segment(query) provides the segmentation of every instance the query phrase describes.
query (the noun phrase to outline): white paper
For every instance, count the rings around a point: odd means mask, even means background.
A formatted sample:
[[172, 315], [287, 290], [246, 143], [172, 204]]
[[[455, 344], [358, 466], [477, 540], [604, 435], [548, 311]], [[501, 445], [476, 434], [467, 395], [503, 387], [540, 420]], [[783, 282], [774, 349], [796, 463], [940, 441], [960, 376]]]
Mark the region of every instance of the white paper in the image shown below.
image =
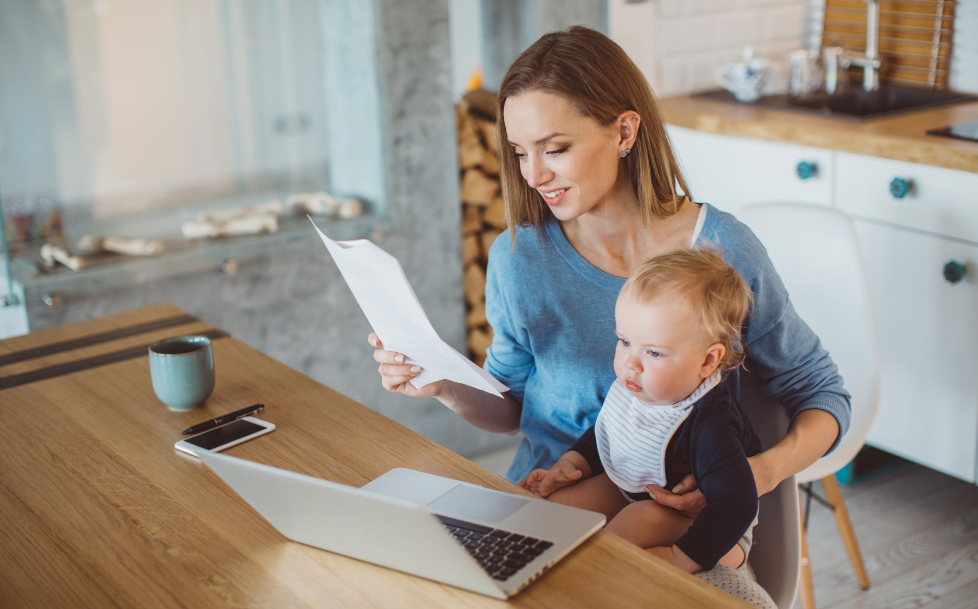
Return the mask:
[[422, 371], [410, 382], [417, 388], [445, 379], [474, 387], [500, 397], [508, 388], [458, 352], [440, 338], [431, 324], [397, 260], [392, 256], [368, 240], [332, 241], [312, 222], [330, 253], [373, 329], [387, 350], [403, 354], [410, 359], [405, 362], [422, 366]]

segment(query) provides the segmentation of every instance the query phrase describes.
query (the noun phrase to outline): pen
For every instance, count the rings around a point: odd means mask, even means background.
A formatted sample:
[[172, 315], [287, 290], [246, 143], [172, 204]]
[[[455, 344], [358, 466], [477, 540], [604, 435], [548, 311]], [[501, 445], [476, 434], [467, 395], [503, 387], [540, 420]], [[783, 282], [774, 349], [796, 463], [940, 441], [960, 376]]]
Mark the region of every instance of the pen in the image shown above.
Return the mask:
[[246, 408], [224, 415], [215, 418], [192, 426], [183, 431], [181, 435], [187, 435], [200, 433], [237, 420], [244, 417], [260, 412], [264, 409], [264, 404], [256, 404]]

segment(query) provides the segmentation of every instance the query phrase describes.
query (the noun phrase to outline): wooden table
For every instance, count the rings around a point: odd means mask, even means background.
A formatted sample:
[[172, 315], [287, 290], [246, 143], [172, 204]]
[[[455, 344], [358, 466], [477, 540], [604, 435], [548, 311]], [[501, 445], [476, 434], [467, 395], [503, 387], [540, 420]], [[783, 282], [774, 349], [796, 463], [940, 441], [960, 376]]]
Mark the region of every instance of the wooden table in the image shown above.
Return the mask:
[[[261, 417], [278, 425], [274, 433], [229, 450], [231, 455], [358, 487], [394, 467], [406, 467], [516, 493], [523, 491], [488, 471], [263, 354], [167, 303], [0, 341], [0, 607], [501, 607], [500, 601], [288, 541], [196, 459], [179, 454], [172, 445], [189, 425], [260, 401], [267, 406]], [[745, 604], [602, 531], [509, 603], [521, 607], [741, 607]], [[182, 413], [170, 411], [153, 396], [145, 348], [160, 338], [208, 332], [213, 338], [217, 377], [215, 392], [201, 409]]]

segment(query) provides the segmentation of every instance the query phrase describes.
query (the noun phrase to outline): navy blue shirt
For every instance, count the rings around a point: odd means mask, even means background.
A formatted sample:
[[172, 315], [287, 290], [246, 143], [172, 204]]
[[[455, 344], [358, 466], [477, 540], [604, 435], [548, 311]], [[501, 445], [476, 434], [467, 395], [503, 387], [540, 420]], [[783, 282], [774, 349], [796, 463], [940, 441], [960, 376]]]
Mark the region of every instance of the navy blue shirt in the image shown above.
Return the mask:
[[[747, 458], [761, 452], [761, 442], [728, 387], [721, 383], [695, 403], [687, 417], [670, 439], [665, 452], [666, 488], [674, 488], [689, 472], [693, 475], [708, 504], [692, 525], [676, 544], [685, 554], [705, 570], [712, 569], [721, 558], [732, 549], [751, 525], [758, 511], [758, 496], [752, 471]], [[570, 448], [586, 458], [594, 476], [603, 473], [593, 426]], [[628, 493], [635, 500], [650, 500], [649, 495]]]

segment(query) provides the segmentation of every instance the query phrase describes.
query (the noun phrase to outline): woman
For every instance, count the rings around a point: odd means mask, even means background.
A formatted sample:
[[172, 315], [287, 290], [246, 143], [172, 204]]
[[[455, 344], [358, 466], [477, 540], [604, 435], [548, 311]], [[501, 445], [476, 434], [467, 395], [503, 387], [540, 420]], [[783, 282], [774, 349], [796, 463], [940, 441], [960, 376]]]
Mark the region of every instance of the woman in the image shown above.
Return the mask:
[[[502, 399], [446, 380], [417, 389], [409, 382], [421, 369], [404, 364], [404, 355], [384, 350], [375, 334], [369, 336], [385, 389], [411, 396], [436, 398], [471, 423], [488, 431], [525, 434], [507, 478], [516, 483], [533, 469], [550, 467], [595, 420], [600, 406], [615, 377], [610, 365], [615, 351], [614, 307], [618, 293], [633, 269], [658, 254], [702, 244], [719, 248], [750, 285], [756, 301], [743, 333], [748, 369], [759, 377], [766, 391], [783, 403], [793, 424], [782, 442], [750, 459], [759, 495], [773, 490], [782, 480], [806, 468], [836, 445], [849, 425], [849, 398], [837, 369], [813, 332], [797, 315], [763, 247], [746, 226], [710, 205], [694, 203], [675, 159], [649, 85], [621, 48], [597, 31], [576, 27], [543, 36], [516, 60], [505, 76], [500, 90], [498, 132], [502, 143], [501, 174], [510, 230], [497, 239], [490, 251], [486, 293], [487, 317], [495, 333], [484, 368], [512, 389]], [[673, 490], [653, 488], [655, 501], [678, 510], [697, 512], [706, 504], [690, 476]], [[739, 377], [732, 373], [724, 382], [739, 396]]]

